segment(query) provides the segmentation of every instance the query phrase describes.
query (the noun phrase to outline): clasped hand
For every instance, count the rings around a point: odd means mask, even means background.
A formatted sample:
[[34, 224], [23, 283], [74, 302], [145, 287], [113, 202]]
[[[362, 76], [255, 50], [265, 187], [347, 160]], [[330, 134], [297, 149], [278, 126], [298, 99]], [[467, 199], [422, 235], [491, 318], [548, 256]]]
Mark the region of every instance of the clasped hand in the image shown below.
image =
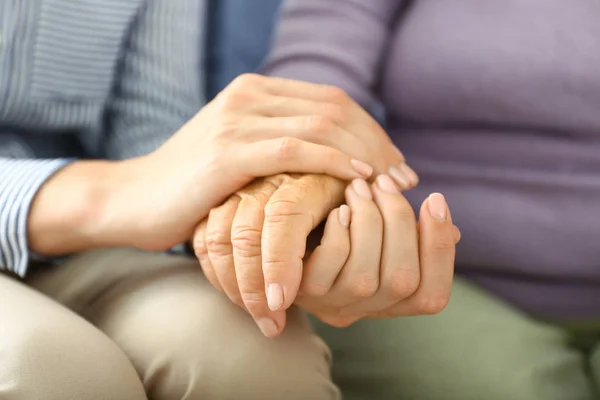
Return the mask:
[[[199, 225], [194, 237], [194, 247], [206, 276], [213, 286], [222, 291], [235, 303], [249, 312], [265, 335], [271, 337], [279, 335], [285, 327], [285, 310], [295, 303], [330, 325], [344, 327], [362, 318], [382, 318], [439, 313], [448, 301], [452, 284], [455, 248], [460, 236], [458, 229], [453, 225], [449, 209], [442, 194], [433, 194], [422, 203], [418, 223], [412, 207], [400, 192], [398, 182], [383, 173], [371, 184], [358, 178], [350, 184], [325, 175], [307, 175], [301, 176], [279, 175], [256, 181], [210, 212], [209, 217]], [[326, 218], [321, 242], [312, 252], [306, 246], [308, 235]], [[345, 200], [346, 205], [338, 206]]]

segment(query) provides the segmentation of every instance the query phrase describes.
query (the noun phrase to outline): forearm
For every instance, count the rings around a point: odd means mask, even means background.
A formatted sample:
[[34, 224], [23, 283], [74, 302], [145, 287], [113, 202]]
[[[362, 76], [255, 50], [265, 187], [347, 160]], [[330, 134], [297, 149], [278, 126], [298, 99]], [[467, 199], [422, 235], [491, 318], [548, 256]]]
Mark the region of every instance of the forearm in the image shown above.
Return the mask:
[[116, 234], [117, 224], [110, 220], [110, 211], [107, 207], [113, 194], [118, 192], [125, 179], [119, 162], [97, 161], [77, 161], [61, 169], [47, 180], [41, 187], [32, 201], [27, 223], [29, 248], [35, 253], [44, 256], [59, 256], [100, 247], [117, 246], [124, 246], [128, 243], [122, 243], [123, 239]]

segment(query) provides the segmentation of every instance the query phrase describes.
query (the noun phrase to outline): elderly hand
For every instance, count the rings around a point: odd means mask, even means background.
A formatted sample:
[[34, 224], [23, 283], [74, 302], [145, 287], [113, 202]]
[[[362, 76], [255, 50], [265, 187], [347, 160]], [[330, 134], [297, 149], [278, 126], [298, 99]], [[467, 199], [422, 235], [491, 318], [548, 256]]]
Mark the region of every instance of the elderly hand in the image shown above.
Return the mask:
[[449, 209], [442, 194], [432, 194], [422, 204], [418, 226], [415, 218], [413, 209], [388, 176], [382, 174], [371, 187], [363, 180], [355, 180], [346, 190], [346, 204], [330, 212], [321, 243], [310, 256], [305, 265], [300, 292], [296, 303], [326, 323], [338, 327], [345, 327], [362, 318], [385, 318], [439, 313], [447, 304], [452, 286], [455, 250], [455, 245], [461, 237], [458, 229], [453, 225]]
[[345, 183], [332, 177], [321, 175], [306, 175], [298, 177], [282, 175], [261, 180], [239, 192], [220, 207], [212, 210], [208, 218], [198, 228], [194, 237], [194, 247], [206, 276], [215, 287], [225, 292], [233, 302], [247, 309], [266, 336], [277, 336], [285, 326], [285, 310], [294, 303], [301, 281], [307, 238], [312, 230], [324, 220], [328, 213], [343, 202]]

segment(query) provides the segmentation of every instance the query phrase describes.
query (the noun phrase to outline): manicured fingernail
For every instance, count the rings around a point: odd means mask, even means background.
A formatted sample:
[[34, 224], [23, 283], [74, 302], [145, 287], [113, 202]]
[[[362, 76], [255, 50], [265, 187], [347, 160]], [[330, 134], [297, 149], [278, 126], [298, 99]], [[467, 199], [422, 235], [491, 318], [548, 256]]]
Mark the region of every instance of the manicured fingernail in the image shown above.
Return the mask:
[[256, 322], [263, 335], [267, 337], [273, 337], [277, 335], [278, 333], [278, 328], [276, 324], [272, 319], [267, 318], [263, 318], [256, 321]]
[[268, 305], [271, 310], [276, 311], [280, 309], [283, 305], [283, 290], [280, 284], [270, 284], [267, 289], [267, 301]]
[[447, 209], [448, 207], [445, 199], [443, 195], [439, 193], [434, 193], [429, 196], [428, 201], [428, 206], [431, 217], [440, 222], [444, 222], [447, 218]]
[[368, 200], [372, 200], [372, 194], [368, 184], [364, 180], [360, 179], [356, 179], [352, 182], [352, 186], [355, 192], [361, 197]]
[[352, 161], [351, 159], [351, 164], [356, 171], [360, 174], [366, 178], [368, 178], [373, 174], [374, 168], [369, 165], [361, 161], [354, 159]]
[[405, 163], [404, 163], [399, 166], [399, 170], [403, 172], [405, 177], [407, 177], [412, 186], [416, 186], [419, 182], [419, 178], [416, 172], [410, 167]]
[[377, 179], [377, 184], [380, 188], [381, 189], [386, 192], [396, 194], [399, 192], [398, 188], [392, 179], [387, 175], [379, 175]]
[[408, 179], [401, 170], [395, 167], [390, 167], [388, 171], [389, 174], [400, 186], [403, 189], [409, 188], [411, 186], [409, 181], [408, 180]]
[[343, 205], [339, 208], [338, 213], [338, 217], [340, 224], [346, 228], [348, 228], [350, 224], [351, 211], [348, 205]]

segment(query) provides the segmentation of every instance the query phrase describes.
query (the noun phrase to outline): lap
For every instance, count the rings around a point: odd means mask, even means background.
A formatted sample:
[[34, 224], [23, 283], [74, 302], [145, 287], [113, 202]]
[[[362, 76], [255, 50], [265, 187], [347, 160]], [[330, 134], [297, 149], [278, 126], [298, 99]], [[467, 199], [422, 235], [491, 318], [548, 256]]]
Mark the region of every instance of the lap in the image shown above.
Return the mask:
[[69, 400], [90, 399], [141, 400], [146, 398], [142, 385], [134, 369], [122, 351], [105, 335], [86, 321], [62, 306], [5, 275], [0, 274], [0, 399], [26, 400], [30, 399]]
[[124, 352], [132, 362], [145, 385], [149, 395], [153, 399], [199, 398], [231, 399], [244, 398], [335, 399], [340, 395], [330, 378], [329, 351], [322, 341], [313, 333], [305, 316], [294, 308], [288, 315], [288, 327], [282, 336], [274, 340], [265, 338], [248, 315], [211, 287], [204, 278], [197, 261], [186, 257], [144, 252], [126, 249], [91, 252], [79, 255], [60, 267], [36, 270], [28, 280], [29, 284], [80, 314], [109, 336]]
[[366, 398], [368, 394], [380, 398], [399, 398], [431, 400], [507, 399], [582, 400], [592, 399], [594, 391], [588, 372], [588, 359], [585, 354], [571, 345], [568, 331], [535, 320], [462, 280], [457, 279], [447, 310], [436, 316], [403, 318], [375, 321], [362, 321], [346, 329], [340, 330], [317, 324], [317, 330], [331, 347], [336, 361], [333, 371], [334, 379], [350, 399]]

